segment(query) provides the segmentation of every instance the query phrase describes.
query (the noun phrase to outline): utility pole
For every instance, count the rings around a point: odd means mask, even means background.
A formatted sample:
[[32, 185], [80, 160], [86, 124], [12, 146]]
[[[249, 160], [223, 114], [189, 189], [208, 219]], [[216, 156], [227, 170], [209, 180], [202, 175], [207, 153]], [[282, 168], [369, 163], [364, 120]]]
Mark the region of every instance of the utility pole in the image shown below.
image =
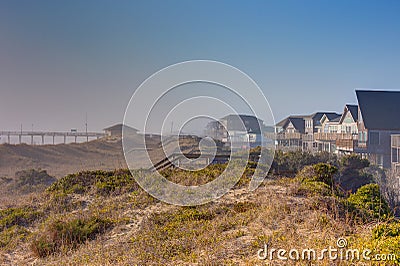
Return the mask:
[[34, 124], [32, 122], [31, 135], [31, 145], [35, 144], [34, 143], [33, 139], [34, 135], [33, 134], [33, 128]]
[[89, 141], [88, 132], [88, 125], [87, 120], [88, 120], [87, 116], [87, 112], [86, 111], [85, 118], [85, 130], [87, 139], [87, 143]]
[[22, 140], [22, 122], [21, 124], [20, 131], [19, 140], [19, 144], [21, 144]]

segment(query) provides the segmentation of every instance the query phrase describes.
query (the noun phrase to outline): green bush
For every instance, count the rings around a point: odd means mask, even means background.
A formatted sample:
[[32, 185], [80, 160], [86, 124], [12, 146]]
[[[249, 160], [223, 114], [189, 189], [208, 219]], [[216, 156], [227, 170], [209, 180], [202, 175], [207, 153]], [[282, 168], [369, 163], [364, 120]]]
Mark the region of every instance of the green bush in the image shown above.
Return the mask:
[[125, 192], [130, 192], [138, 189], [138, 186], [135, 180], [128, 170], [102, 171], [86, 171], [75, 174], [68, 175], [54, 183], [46, 190], [51, 193], [58, 192], [68, 194], [76, 193], [77, 194], [89, 193], [89, 192], [102, 195], [117, 194]]
[[17, 225], [14, 225], [10, 227], [5, 229], [0, 232], [0, 248], [8, 247], [9, 248], [15, 248], [19, 241], [22, 241], [26, 239], [26, 238], [32, 233], [25, 228], [25, 227]]
[[3, 230], [10, 227], [15, 225], [26, 226], [30, 225], [33, 222], [39, 217], [40, 217], [41, 213], [30, 207], [18, 207], [16, 208], [9, 208], [2, 210], [0, 210], [0, 230]]
[[306, 166], [297, 174], [296, 179], [300, 184], [296, 192], [297, 195], [302, 195], [317, 196], [315, 195], [329, 196], [333, 193], [337, 194], [338, 193], [334, 185], [333, 177], [338, 171], [337, 167], [324, 163], [319, 163], [314, 165]]
[[372, 233], [373, 239], [380, 239], [384, 237], [399, 237], [400, 235], [400, 223], [396, 222], [392, 223], [384, 223], [380, 224], [373, 228]]
[[324, 196], [328, 196], [332, 195], [332, 189], [327, 184], [323, 182], [317, 181], [304, 180], [300, 185], [297, 190], [296, 194], [298, 195], [307, 196], [315, 196], [319, 195]]
[[349, 168], [357, 170], [360, 170], [369, 166], [370, 164], [370, 162], [366, 159], [362, 159], [359, 155], [353, 154], [349, 154], [351, 155], [348, 155], [341, 157], [340, 164], [342, 168]]
[[314, 181], [317, 181], [322, 182], [330, 186], [334, 185], [333, 184], [333, 176], [338, 172], [338, 168], [334, 166], [324, 163], [319, 163], [315, 165], [313, 165], [314, 172], [315, 170], [315, 175], [313, 178]]
[[356, 193], [349, 195], [348, 202], [354, 206], [364, 215], [368, 218], [385, 218], [389, 217], [391, 213], [388, 204], [382, 196], [380, 192], [379, 186], [376, 184], [367, 184], [358, 189]]
[[354, 193], [357, 189], [367, 184], [373, 183], [373, 179], [371, 175], [362, 172], [363, 169], [369, 167], [370, 163], [367, 159], [363, 159], [358, 155], [353, 154], [347, 155], [342, 157], [340, 161], [340, 173], [337, 177], [336, 183], [345, 191], [352, 192]]
[[31, 245], [32, 252], [40, 257], [44, 257], [61, 252], [65, 252], [69, 250], [77, 248], [81, 244], [85, 243], [86, 241], [95, 239], [97, 235], [103, 232], [113, 224], [109, 219], [104, 219], [97, 217], [90, 217], [88, 218], [78, 218], [67, 221], [56, 220], [49, 223], [44, 232], [37, 235]]
[[317, 154], [312, 154], [308, 152], [296, 151], [283, 152], [277, 149], [271, 168], [272, 172], [279, 175], [292, 176], [296, 175], [298, 172], [306, 166], [321, 163], [327, 163], [333, 165], [337, 165], [337, 156], [326, 152], [316, 153]]

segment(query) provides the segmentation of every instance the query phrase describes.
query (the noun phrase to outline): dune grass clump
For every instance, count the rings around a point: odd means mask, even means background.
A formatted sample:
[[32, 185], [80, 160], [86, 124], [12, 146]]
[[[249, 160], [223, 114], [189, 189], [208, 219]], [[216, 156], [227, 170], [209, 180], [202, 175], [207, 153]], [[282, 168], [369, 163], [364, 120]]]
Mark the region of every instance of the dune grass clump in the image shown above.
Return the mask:
[[170, 211], [152, 214], [144, 223], [139, 232], [131, 239], [132, 247], [132, 251], [135, 255], [136, 263], [142, 265], [144, 264], [155, 263], [159, 264], [175, 262], [198, 262], [203, 260], [202, 253], [212, 251], [216, 253], [222, 252], [221, 250], [226, 245], [225, 241], [243, 236], [244, 232], [240, 231], [240, 228], [248, 223], [256, 217], [252, 216], [256, 207], [254, 203], [248, 202], [222, 206], [215, 206], [211, 205], [195, 207], [183, 207]]
[[112, 225], [112, 221], [108, 219], [92, 216], [93, 217], [77, 218], [65, 221], [58, 219], [48, 222], [45, 229], [36, 235], [31, 245], [32, 252], [39, 257], [44, 257], [56, 254], [62, 254], [70, 250], [74, 250], [80, 245], [86, 242], [86, 241], [95, 239], [98, 235], [106, 231]]

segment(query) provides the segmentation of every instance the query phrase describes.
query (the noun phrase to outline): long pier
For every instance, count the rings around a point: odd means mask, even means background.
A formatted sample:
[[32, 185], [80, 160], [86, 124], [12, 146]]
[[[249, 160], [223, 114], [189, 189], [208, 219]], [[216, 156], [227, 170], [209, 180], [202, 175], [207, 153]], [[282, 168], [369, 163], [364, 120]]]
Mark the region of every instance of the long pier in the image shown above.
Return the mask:
[[87, 143], [90, 138], [94, 138], [98, 139], [106, 136], [106, 133], [90, 132], [76, 132], [72, 131], [66, 132], [62, 132], [40, 131], [0, 131], [0, 137], [7, 137], [7, 143], [11, 144], [11, 137], [17, 136], [19, 140], [19, 144], [23, 143], [22, 142], [22, 137], [27, 137], [27, 136], [31, 138], [31, 144], [34, 145], [34, 137], [41, 137], [41, 141], [42, 145], [45, 144], [45, 137], [52, 137], [52, 143], [55, 144], [55, 137], [63, 137], [64, 145], [67, 141], [67, 137], [73, 137], [76, 143], [79, 138], [86, 138]]

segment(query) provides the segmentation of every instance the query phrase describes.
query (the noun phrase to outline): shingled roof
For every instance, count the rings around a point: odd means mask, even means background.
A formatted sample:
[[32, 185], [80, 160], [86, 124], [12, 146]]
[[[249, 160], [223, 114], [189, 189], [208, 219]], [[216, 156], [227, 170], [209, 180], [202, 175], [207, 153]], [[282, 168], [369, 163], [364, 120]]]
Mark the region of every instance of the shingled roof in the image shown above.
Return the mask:
[[305, 122], [304, 118], [307, 116], [290, 116], [286, 118], [277, 123], [276, 126], [284, 128], [286, 128], [289, 123], [293, 123], [292, 124], [296, 130], [297, 130], [301, 133], [304, 133], [305, 131]]
[[358, 105], [354, 105], [346, 104], [344, 110], [340, 119], [339, 123], [343, 123], [344, 120], [347, 114], [347, 113], [351, 113], [350, 114], [355, 122], [359, 121], [358, 120]]
[[232, 114], [224, 117], [220, 120], [226, 120], [227, 122], [227, 129], [230, 130], [239, 130], [239, 131], [243, 129], [243, 125], [245, 127], [247, 132], [259, 134], [264, 128], [263, 120], [251, 115], [239, 114]]
[[363, 119], [364, 125], [367, 129], [386, 130], [400, 130], [400, 91], [376, 91], [356, 90], [356, 93], [361, 113]]

